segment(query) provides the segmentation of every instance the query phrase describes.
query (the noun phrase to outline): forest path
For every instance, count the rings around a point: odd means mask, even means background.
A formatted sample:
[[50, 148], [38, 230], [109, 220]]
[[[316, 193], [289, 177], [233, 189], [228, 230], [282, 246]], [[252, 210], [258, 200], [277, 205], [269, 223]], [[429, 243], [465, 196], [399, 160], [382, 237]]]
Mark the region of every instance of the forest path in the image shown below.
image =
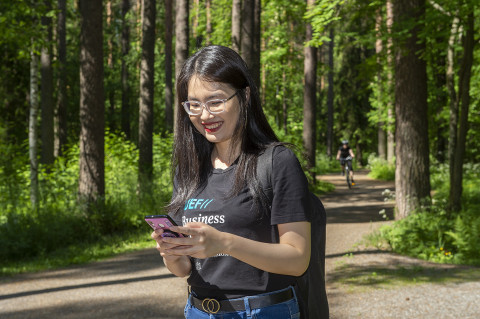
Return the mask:
[[[480, 313], [480, 272], [478, 268], [437, 265], [358, 245], [364, 235], [386, 223], [378, 212], [385, 207], [390, 220], [392, 218], [393, 204], [384, 202], [381, 194], [384, 189], [393, 187], [393, 183], [370, 180], [364, 172], [356, 172], [357, 187], [347, 191], [344, 179], [337, 174], [319, 177], [336, 185], [336, 191], [320, 196], [327, 209], [328, 217], [326, 259], [327, 281], [331, 318], [477, 318]], [[172, 276], [163, 265], [157, 251], [153, 249], [120, 255], [104, 261], [62, 269], [14, 276], [0, 279], [0, 319], [49, 319], [53, 318], [76, 319], [111, 319], [138, 318], [182, 319], [186, 293], [186, 280]]]
[[334, 184], [337, 190], [320, 197], [325, 206], [327, 214], [326, 277], [331, 319], [357, 318], [480, 318], [480, 269], [470, 267], [434, 264], [413, 258], [397, 255], [381, 249], [369, 247], [364, 244], [364, 235], [372, 233], [381, 226], [388, 223], [379, 212], [384, 208], [388, 220], [393, 220], [394, 202], [385, 202], [382, 193], [386, 188], [394, 192], [394, 182], [377, 181], [368, 177], [366, 171], [356, 171], [355, 176], [356, 186], [349, 190], [343, 177], [338, 174], [323, 175], [318, 178]]

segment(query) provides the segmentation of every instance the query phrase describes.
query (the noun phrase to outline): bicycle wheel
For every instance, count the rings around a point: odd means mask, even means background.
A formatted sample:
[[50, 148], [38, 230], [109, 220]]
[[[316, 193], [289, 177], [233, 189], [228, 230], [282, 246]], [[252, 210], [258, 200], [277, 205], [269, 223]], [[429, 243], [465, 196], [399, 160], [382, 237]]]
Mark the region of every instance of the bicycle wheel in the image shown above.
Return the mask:
[[348, 166], [348, 164], [345, 169], [346, 181], [349, 189], [351, 189], [352, 185], [351, 184], [349, 171]]

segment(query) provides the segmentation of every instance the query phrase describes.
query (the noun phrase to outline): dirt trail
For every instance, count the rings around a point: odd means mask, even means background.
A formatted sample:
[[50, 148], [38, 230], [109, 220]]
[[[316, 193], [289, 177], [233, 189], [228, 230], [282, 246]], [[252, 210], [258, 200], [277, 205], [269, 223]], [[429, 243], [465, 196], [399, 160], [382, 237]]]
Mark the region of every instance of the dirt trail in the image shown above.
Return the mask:
[[320, 177], [336, 186], [336, 191], [321, 197], [327, 212], [327, 240], [326, 255], [327, 291], [329, 298], [331, 318], [480, 318], [480, 269], [468, 267], [435, 264], [412, 258], [401, 256], [363, 245], [363, 236], [370, 233], [387, 223], [379, 212], [384, 208], [388, 220], [393, 220], [394, 202], [385, 202], [382, 193], [386, 188], [394, 192], [394, 183], [377, 181], [368, 178], [365, 171], [356, 172], [356, 185], [351, 191], [347, 188], [344, 178], [337, 173]]
[[[378, 212], [384, 208], [391, 220], [393, 209], [391, 203], [385, 203], [381, 194], [384, 189], [393, 187], [392, 183], [374, 181], [368, 178], [364, 172], [359, 172], [356, 177], [357, 186], [352, 190], [347, 190], [345, 183], [339, 175], [330, 175], [321, 177], [337, 185], [336, 191], [321, 197], [327, 209], [328, 218], [326, 259], [327, 285], [332, 318], [480, 318], [480, 276], [477, 271], [449, 266], [439, 266], [365, 247], [357, 244], [362, 237], [385, 222]], [[64, 318], [68, 319], [125, 318], [151, 318], [172, 319], [183, 318], [183, 310], [186, 294], [186, 280], [173, 277], [164, 267], [155, 248], [119, 256], [100, 262], [52, 271], [20, 275], [0, 280], [0, 319], [39, 319]], [[456, 278], [453, 282], [438, 284], [427, 282], [448, 276]], [[425, 283], [412, 285], [403, 283], [416, 276]], [[401, 285], [387, 285], [398, 278], [403, 280]]]

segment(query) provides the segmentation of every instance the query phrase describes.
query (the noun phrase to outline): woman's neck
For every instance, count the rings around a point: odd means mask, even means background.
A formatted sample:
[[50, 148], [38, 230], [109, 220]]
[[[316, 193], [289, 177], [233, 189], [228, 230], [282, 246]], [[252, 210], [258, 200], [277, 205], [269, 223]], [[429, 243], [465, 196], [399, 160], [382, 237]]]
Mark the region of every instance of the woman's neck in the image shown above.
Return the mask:
[[240, 153], [240, 145], [237, 146], [235, 150], [231, 151], [229, 143], [228, 145], [218, 143], [214, 145], [211, 158], [213, 167], [223, 169], [227, 168], [232, 165], [232, 163], [236, 160]]

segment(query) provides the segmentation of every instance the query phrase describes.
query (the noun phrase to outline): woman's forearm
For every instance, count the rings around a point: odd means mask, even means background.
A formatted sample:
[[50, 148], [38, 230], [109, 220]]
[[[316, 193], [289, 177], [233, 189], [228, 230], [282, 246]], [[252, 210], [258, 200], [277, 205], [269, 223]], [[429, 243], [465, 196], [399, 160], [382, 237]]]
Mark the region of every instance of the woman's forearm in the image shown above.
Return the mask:
[[[258, 242], [245, 238], [230, 234], [225, 233], [226, 247], [225, 253], [242, 261], [250, 265], [268, 272], [294, 276], [299, 276], [303, 274], [308, 267], [310, 258], [310, 242], [304, 242], [304, 249], [299, 249], [288, 243], [282, 243], [275, 244]], [[299, 236], [294, 234], [287, 234], [286, 237], [294, 237]], [[296, 240], [304, 240], [302, 239], [296, 238]]]
[[202, 259], [214, 256], [220, 254], [226, 254], [238, 259], [252, 266], [268, 272], [296, 276], [303, 274], [308, 267], [310, 256], [310, 222], [296, 222], [277, 225], [279, 236], [279, 243], [266, 243], [253, 240], [229, 233], [221, 232], [210, 226], [203, 223], [190, 223], [183, 227], [176, 226], [171, 227], [172, 231], [178, 232], [188, 236], [181, 238], [174, 238], [166, 237], [161, 240], [173, 246], [165, 251], [169, 256], [190, 256]]
[[177, 256], [173, 258], [169, 257], [163, 257], [164, 264], [171, 273], [178, 277], [184, 277], [188, 276], [191, 272], [191, 267], [192, 267], [189, 256]]

